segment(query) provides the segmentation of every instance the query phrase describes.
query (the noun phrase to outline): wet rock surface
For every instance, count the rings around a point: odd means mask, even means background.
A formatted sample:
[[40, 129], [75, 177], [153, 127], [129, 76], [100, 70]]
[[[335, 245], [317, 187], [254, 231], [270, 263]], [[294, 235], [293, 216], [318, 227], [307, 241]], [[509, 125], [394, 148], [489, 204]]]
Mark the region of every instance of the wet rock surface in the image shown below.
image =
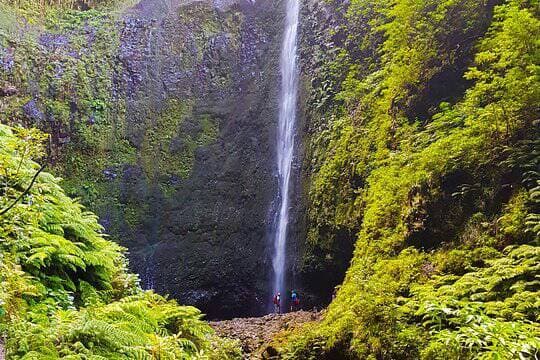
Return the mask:
[[[144, 286], [169, 294], [182, 302], [197, 306], [211, 318], [230, 317], [258, 313], [263, 309], [270, 268], [268, 233], [270, 219], [268, 209], [275, 192], [276, 181], [273, 174], [278, 80], [277, 62], [281, 32], [279, 21], [268, 27], [268, 17], [281, 18], [280, 1], [256, 4], [246, 1], [157, 2], [144, 0], [126, 14], [120, 40], [119, 55], [122, 67], [116, 86], [126, 101], [126, 138], [137, 150], [140, 160], [124, 172], [116, 186], [120, 186], [120, 202], [134, 209], [141, 200], [146, 207], [136, 211], [137, 219], [134, 226], [123, 226], [122, 214], [110, 213], [112, 222], [121, 225], [119, 232], [130, 252], [134, 270], [141, 274]], [[250, 307], [238, 307], [243, 303], [249, 303]]]
[[240, 341], [246, 359], [262, 359], [271, 358], [275, 351], [269, 344], [278, 333], [285, 330], [290, 330], [300, 326], [308, 322], [320, 320], [321, 312], [298, 311], [282, 314], [270, 314], [262, 317], [248, 318], [238, 318], [224, 321], [210, 322], [210, 324], [216, 331], [218, 335]]
[[[353, 245], [356, 240], [355, 230], [341, 224], [338, 228], [332, 224], [335, 215], [340, 212], [326, 204], [329, 212], [322, 215], [319, 205], [313, 205], [320, 200], [314, 197], [313, 177], [321, 166], [320, 145], [321, 134], [331, 127], [336, 118], [327, 115], [328, 110], [337, 104], [335, 97], [340, 90], [338, 86], [344, 79], [340, 78], [348, 71], [335, 71], [331, 69], [340, 53], [340, 49], [347, 48], [348, 38], [342, 26], [345, 22], [349, 2], [328, 2], [317, 0], [305, 0], [301, 9], [301, 26], [299, 36], [299, 59], [301, 79], [300, 98], [301, 109], [299, 122], [302, 127], [301, 157], [299, 177], [304, 185], [299, 192], [297, 203], [301, 204], [296, 217], [300, 220], [298, 238], [307, 240], [298, 243], [297, 258], [296, 263], [300, 264], [296, 277], [299, 284], [294, 287], [303, 294], [303, 303], [308, 306], [324, 306], [330, 302], [334, 287], [342, 282], [352, 257]], [[319, 247], [316, 239], [323, 239], [333, 246]], [[325, 225], [319, 226], [321, 218]], [[350, 44], [356, 44], [353, 40]]]

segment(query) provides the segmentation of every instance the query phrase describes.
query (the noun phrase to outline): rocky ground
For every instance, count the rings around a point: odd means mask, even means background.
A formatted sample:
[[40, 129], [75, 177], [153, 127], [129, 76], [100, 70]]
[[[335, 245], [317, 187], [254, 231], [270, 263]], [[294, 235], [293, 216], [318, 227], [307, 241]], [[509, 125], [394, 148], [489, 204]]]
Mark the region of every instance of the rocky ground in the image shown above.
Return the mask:
[[299, 311], [284, 314], [270, 314], [262, 317], [246, 318], [239, 318], [228, 320], [214, 322], [210, 322], [210, 324], [220, 336], [240, 340], [246, 359], [268, 359], [272, 358], [274, 349], [267, 347], [276, 334], [283, 330], [291, 329], [299, 326], [307, 322], [320, 320], [320, 312]]

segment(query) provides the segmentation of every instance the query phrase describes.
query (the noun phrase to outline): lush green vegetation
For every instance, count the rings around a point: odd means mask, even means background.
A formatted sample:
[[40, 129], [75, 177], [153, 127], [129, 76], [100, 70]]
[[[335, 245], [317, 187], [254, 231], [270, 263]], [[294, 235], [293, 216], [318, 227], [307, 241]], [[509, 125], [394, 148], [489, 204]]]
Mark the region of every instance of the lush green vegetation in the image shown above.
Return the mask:
[[93, 8], [106, 7], [119, 3], [119, 0], [33, 0], [1, 0], [0, 4], [5, 4], [21, 10], [26, 14], [40, 15], [42, 16], [52, 9], [62, 9], [67, 10], [71, 9], [86, 10]]
[[239, 357], [239, 351], [234, 343], [216, 338], [209, 326], [201, 320], [201, 313], [196, 308], [179, 306], [174, 302], [148, 291], [142, 291], [138, 285], [138, 277], [127, 272], [127, 261], [122, 248], [105, 238], [95, 216], [65, 194], [59, 185], [59, 179], [43, 170], [33, 159], [43, 159], [45, 136], [37, 130], [15, 129], [0, 124], [0, 212], [0, 312], [0, 329], [7, 339], [6, 348], [8, 357], [12, 359], [179, 359], [222, 359]]
[[[326, 1], [339, 25], [323, 30], [334, 45], [315, 50], [308, 89], [306, 145], [309, 195], [306, 244], [301, 272], [323, 286], [339, 277], [333, 269], [346, 267], [348, 246], [355, 245], [352, 261], [337, 295], [324, 314], [323, 320], [277, 338], [275, 345], [285, 359], [534, 359], [540, 357], [540, 109], [540, 3], [536, 0], [395, 0], [391, 2], [376, 0]], [[104, 208], [120, 221], [110, 226], [115, 234], [129, 234], [128, 230], [148, 226], [147, 216], [158, 201], [153, 189], [143, 205], [137, 192], [121, 198], [117, 176], [129, 167], [139, 167], [146, 183], [157, 184], [160, 196], [171, 199], [180, 186], [178, 181], [191, 177], [196, 151], [217, 141], [220, 126], [210, 114], [196, 112], [195, 99], [168, 99], [162, 108], [154, 108], [150, 99], [128, 127], [125, 102], [114, 98], [121, 36], [110, 7], [115, 1], [0, 1], [2, 59], [0, 121], [27, 127], [0, 126], [0, 330], [6, 337], [7, 356], [14, 359], [223, 359], [240, 357], [237, 343], [217, 338], [197, 310], [140, 289], [137, 276], [129, 273], [123, 249], [105, 237], [95, 216], [65, 194], [58, 179], [37, 164], [53, 163], [54, 169], [70, 176], [61, 184], [95, 209]], [[240, 48], [238, 19], [232, 14], [223, 25], [203, 3], [178, 16], [179, 24], [193, 32], [193, 53], [183, 44], [172, 50], [188, 69], [203, 60], [206, 45], [222, 25], [236, 35], [233, 46]], [[224, 69], [212, 75], [218, 88], [232, 83], [231, 74]], [[48, 137], [31, 127], [38, 126], [51, 135], [52, 147], [45, 147]]]
[[[309, 243], [305, 267], [332, 257], [332, 249], [340, 247], [338, 233], [354, 233], [357, 246], [346, 278], [320, 324], [314, 324], [291, 336], [288, 342], [278, 344], [286, 358], [451, 359], [485, 359], [536, 358], [540, 355], [539, 296], [539, 183], [540, 151], [538, 118], [540, 53], [540, 22], [537, 1], [508, 0], [500, 4], [465, 0], [398, 0], [385, 5], [377, 1], [353, 0], [345, 11], [342, 33], [347, 35], [332, 63], [321, 66], [319, 76], [329, 84], [326, 97], [314, 92], [321, 101], [311, 114], [318, 129], [310, 144], [312, 177], [310, 185]], [[334, 70], [348, 68], [346, 77]]]
[[[145, 51], [127, 43], [121, 44], [121, 34], [134, 37], [142, 28], [124, 27], [119, 9], [127, 8], [136, 1], [18, 1], [0, 0], [0, 56], [2, 63], [0, 74], [0, 92], [12, 92], [2, 98], [0, 121], [6, 124], [36, 127], [51, 135], [53, 144], [51, 165], [55, 173], [64, 178], [62, 186], [69, 195], [77, 197], [94, 212], [110, 217], [109, 233], [129, 243], [153, 215], [152, 206], [161, 207], [179, 189], [179, 182], [192, 176], [196, 153], [200, 148], [213, 144], [218, 137], [218, 119], [209, 113], [196, 113], [194, 97], [179, 98], [175, 95], [163, 101], [160, 97], [150, 99], [147, 89], [134, 86], [144, 74], [144, 69], [138, 69], [136, 74], [129, 73], [133, 51]], [[180, 53], [181, 64], [188, 69], [201, 60], [205, 45], [223, 26], [205, 4], [199, 4], [192, 10], [179, 13], [177, 27], [198, 33], [192, 41], [198, 45], [194, 49], [180, 41], [174, 42], [174, 53]], [[120, 190], [124, 185], [121, 174], [130, 171], [142, 173], [135, 185], [137, 194], [127, 196]], [[227, 26], [239, 32], [233, 12], [227, 20]], [[140, 196], [149, 198], [141, 207]], [[127, 113], [128, 103], [136, 108]], [[162, 203], [155, 202], [157, 196]], [[128, 101], [133, 96], [136, 100]]]
[[[55, 173], [65, 178], [63, 186], [67, 193], [79, 197], [84, 204], [96, 212], [103, 204], [96, 194], [107, 191], [110, 198], [118, 198], [103, 174], [103, 169], [107, 168], [112, 171], [124, 164], [136, 164], [136, 150], [123, 135], [125, 126], [120, 115], [124, 113], [124, 103], [111, 102], [115, 72], [119, 69], [116, 60], [119, 43], [119, 34], [115, 25], [116, 17], [106, 9], [91, 9], [85, 11], [63, 7], [56, 4], [41, 11], [36, 2], [29, 1], [17, 6], [10, 6], [0, 0], [0, 43], [4, 60], [3, 70], [0, 74], [1, 87], [12, 89], [13, 94], [2, 98], [1, 123], [39, 128], [52, 136], [52, 166]], [[118, 212], [121, 205], [115, 200], [113, 208]], [[27, 26], [27, 30], [21, 31], [21, 26]]]

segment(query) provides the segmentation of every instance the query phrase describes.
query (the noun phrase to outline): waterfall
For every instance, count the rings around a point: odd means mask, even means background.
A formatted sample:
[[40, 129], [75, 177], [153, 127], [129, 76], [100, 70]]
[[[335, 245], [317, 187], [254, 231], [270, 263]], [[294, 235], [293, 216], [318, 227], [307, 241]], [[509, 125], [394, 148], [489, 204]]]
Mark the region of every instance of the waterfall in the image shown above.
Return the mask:
[[277, 147], [277, 163], [279, 182], [279, 192], [277, 196], [279, 203], [274, 239], [273, 270], [274, 270], [273, 293], [284, 291], [286, 259], [286, 247], [289, 218], [290, 199], [289, 198], [290, 180], [294, 149], [294, 136], [296, 117], [298, 79], [297, 64], [297, 37], [299, 17], [299, 0], [287, 0], [287, 8], [285, 29], [281, 51], [280, 65], [281, 85]]

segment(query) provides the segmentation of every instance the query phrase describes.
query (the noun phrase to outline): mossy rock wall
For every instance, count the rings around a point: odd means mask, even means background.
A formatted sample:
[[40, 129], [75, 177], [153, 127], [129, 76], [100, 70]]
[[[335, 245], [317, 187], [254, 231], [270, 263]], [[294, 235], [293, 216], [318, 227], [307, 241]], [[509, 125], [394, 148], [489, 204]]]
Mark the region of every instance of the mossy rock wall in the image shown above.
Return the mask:
[[116, 14], [108, 10], [68, 11], [50, 11], [42, 18], [3, 9], [0, 43], [2, 106], [1, 121], [39, 127], [51, 134], [53, 143], [53, 168], [64, 177], [64, 186], [98, 214], [108, 233], [129, 249], [132, 269], [141, 274], [143, 285], [171, 295], [184, 303], [196, 305], [213, 318], [259, 313], [265, 307], [271, 267], [269, 233], [272, 220], [272, 203], [277, 186], [274, 161], [279, 83], [278, 66], [283, 14], [281, 1], [219, 1], [179, 2], [144, 0]]

